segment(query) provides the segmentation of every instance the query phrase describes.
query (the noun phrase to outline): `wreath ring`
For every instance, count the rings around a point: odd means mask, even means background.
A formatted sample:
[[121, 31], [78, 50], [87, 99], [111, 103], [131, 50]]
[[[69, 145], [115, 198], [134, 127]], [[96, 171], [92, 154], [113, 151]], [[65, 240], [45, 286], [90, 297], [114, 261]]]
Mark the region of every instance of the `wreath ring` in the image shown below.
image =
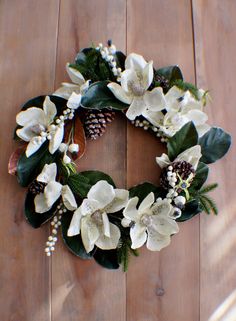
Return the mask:
[[[208, 92], [184, 81], [182, 73], [178, 65], [155, 69], [152, 61], [148, 62], [140, 55], [131, 52], [127, 57], [109, 41], [107, 47], [100, 44], [96, 47], [82, 49], [77, 55], [74, 63], [65, 65], [72, 83], [64, 83], [53, 94], [34, 98], [25, 103], [16, 117], [17, 126], [14, 133], [14, 139], [22, 141], [19, 148], [10, 156], [8, 172], [16, 176], [20, 185], [27, 188], [25, 203], [25, 218], [32, 227], [37, 228], [47, 222], [51, 223], [51, 234], [46, 242], [45, 252], [48, 257], [53, 253], [60, 228], [65, 244], [71, 252], [83, 259], [93, 258], [102, 266], [111, 269], [117, 269], [121, 265], [127, 271], [129, 254], [138, 255], [138, 249], [145, 244], [150, 251], [159, 251], [169, 245], [172, 236], [179, 231], [179, 223], [190, 219], [203, 211], [218, 214], [216, 202], [208, 195], [218, 184], [205, 185], [209, 170], [208, 165], [223, 157], [227, 152], [231, 143], [231, 136], [221, 128], [208, 126], [205, 110], [209, 97]], [[133, 125], [149, 131], [167, 145], [167, 153], [155, 158], [156, 162], [162, 169], [159, 187], [148, 182], [126, 189], [118, 189], [110, 176], [102, 172], [96, 171], [77, 172], [73, 161], [82, 157], [84, 153], [87, 139], [96, 139], [101, 136], [118, 112], [122, 112]]]

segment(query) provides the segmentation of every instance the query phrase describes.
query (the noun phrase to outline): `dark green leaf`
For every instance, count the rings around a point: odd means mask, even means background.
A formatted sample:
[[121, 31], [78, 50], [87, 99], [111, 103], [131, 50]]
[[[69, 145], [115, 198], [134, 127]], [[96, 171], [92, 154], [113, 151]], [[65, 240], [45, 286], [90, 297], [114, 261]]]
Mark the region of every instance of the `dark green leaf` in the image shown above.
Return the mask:
[[117, 61], [118, 67], [120, 67], [123, 71], [125, 68], [125, 62], [126, 56], [120, 51], [116, 51], [115, 57], [116, 59], [116, 63]]
[[46, 163], [49, 164], [53, 162], [56, 158], [57, 156], [57, 152], [52, 155], [51, 155], [48, 150], [48, 144], [46, 141], [41, 147], [38, 151], [29, 157], [28, 157], [24, 154], [21, 156], [18, 162], [17, 167], [17, 176], [19, 184], [24, 187], [28, 186], [30, 182], [32, 182], [35, 177], [41, 170]]
[[89, 179], [89, 183], [91, 186], [97, 183], [98, 181], [103, 180], [107, 181], [110, 184], [115, 187], [116, 187], [114, 182], [110, 176], [100, 171], [95, 171], [92, 170], [88, 171], [84, 171], [79, 173], [84, 176], [88, 179]]
[[45, 223], [53, 217], [57, 206], [57, 203], [55, 203], [53, 207], [47, 212], [43, 213], [36, 213], [35, 210], [34, 200], [35, 196], [30, 193], [27, 193], [25, 201], [25, 215], [26, 219], [30, 225], [34, 228], [38, 228], [39, 227], [43, 224]]
[[100, 81], [91, 85], [83, 97], [81, 103], [84, 108], [97, 109], [108, 108], [120, 110], [126, 109], [129, 105], [125, 104], [117, 99], [116, 98], [111, 91], [107, 86], [109, 82], [107, 81]]
[[62, 234], [63, 240], [64, 242], [71, 252], [77, 256], [78, 256], [83, 259], [89, 259], [92, 257], [93, 253], [87, 253], [83, 245], [80, 235], [73, 236], [71, 237], [67, 236], [67, 233], [73, 214], [74, 213], [68, 212], [66, 214], [62, 215], [62, 221], [61, 219], [62, 225]]
[[198, 142], [198, 136], [197, 131], [193, 123], [189, 122], [189, 123], [185, 124], [174, 136], [170, 138], [167, 144], [168, 155], [171, 161], [172, 161], [181, 153], [187, 149], [197, 144]]
[[227, 153], [231, 144], [231, 136], [220, 128], [213, 127], [199, 139], [199, 144], [201, 145], [201, 149], [202, 155], [201, 161], [207, 164], [208, 164], [212, 163], [221, 158]]
[[159, 187], [156, 186], [151, 183], [147, 182], [144, 182], [144, 183], [137, 185], [129, 189], [130, 194], [130, 198], [137, 196], [139, 199], [139, 205], [145, 197], [151, 192], [152, 192], [155, 194], [155, 198], [162, 197], [166, 196], [165, 195], [165, 191]]
[[177, 220], [178, 222], [182, 222], [188, 220], [192, 218], [196, 215], [200, 213], [202, 210], [200, 206], [198, 201], [194, 199], [195, 200], [192, 200], [187, 203], [186, 204], [184, 210], [182, 211], [182, 215]]
[[201, 162], [199, 162], [193, 181], [189, 190], [191, 195], [191, 190], [199, 190], [203, 185], [207, 179], [208, 175], [209, 169], [207, 165]]
[[172, 66], [169, 66], [162, 68], [159, 69], [155, 72], [159, 75], [164, 77], [171, 82], [178, 79], [183, 80], [183, 76], [181, 71], [179, 67], [176, 65]]
[[94, 257], [95, 261], [102, 266], [108, 269], [118, 269], [119, 267], [118, 259], [117, 250], [102, 250], [98, 248], [95, 250]]
[[78, 174], [70, 175], [67, 182], [67, 183], [73, 192], [74, 194], [78, 194], [81, 198], [85, 198], [91, 187], [91, 184], [88, 178], [80, 173], [76, 173]]

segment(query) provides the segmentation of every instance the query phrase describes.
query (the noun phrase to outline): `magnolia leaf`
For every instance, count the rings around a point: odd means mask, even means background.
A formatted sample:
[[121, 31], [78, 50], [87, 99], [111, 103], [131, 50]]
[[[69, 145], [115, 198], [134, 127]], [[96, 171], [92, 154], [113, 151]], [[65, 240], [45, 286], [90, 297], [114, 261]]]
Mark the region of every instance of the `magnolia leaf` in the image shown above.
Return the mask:
[[70, 139], [71, 135], [73, 138], [73, 143], [79, 145], [79, 151], [74, 153], [72, 153], [72, 159], [74, 160], [79, 159], [84, 155], [86, 146], [86, 139], [83, 125], [79, 117], [75, 117], [75, 118], [67, 123], [65, 127], [64, 138], [64, 142], [67, 143]]
[[108, 269], [118, 269], [119, 267], [117, 250], [102, 250], [98, 248], [96, 248], [95, 252], [93, 257], [98, 264]]
[[50, 210], [44, 213], [36, 213], [35, 210], [34, 200], [35, 196], [28, 192], [26, 196], [25, 203], [25, 217], [28, 223], [34, 228], [38, 228], [45, 223], [51, 219], [54, 215], [57, 208], [58, 202], [56, 202]]
[[85, 198], [87, 195], [89, 191], [92, 186], [89, 180], [90, 179], [86, 177], [80, 173], [76, 173], [78, 174], [70, 175], [68, 178], [67, 183], [73, 192], [74, 194], [79, 195], [81, 198]]
[[67, 212], [66, 214], [62, 215], [61, 224], [62, 222], [62, 234], [63, 240], [66, 245], [71, 252], [75, 255], [78, 256], [83, 259], [89, 259], [92, 257], [93, 253], [94, 252], [87, 253], [82, 242], [81, 236], [80, 235], [76, 235], [71, 237], [67, 236], [67, 232], [69, 228], [70, 224], [73, 214], [72, 212]]
[[185, 124], [174, 136], [170, 138], [167, 144], [168, 155], [171, 161], [172, 161], [181, 153], [187, 149], [198, 144], [198, 134], [196, 129], [193, 123], [189, 122], [189, 123]]
[[100, 81], [91, 85], [88, 89], [85, 94], [82, 98], [81, 104], [84, 108], [93, 109], [99, 109], [108, 108], [112, 109], [121, 110], [128, 108], [128, 105], [118, 100], [107, 86], [109, 83], [109, 81]]
[[209, 169], [207, 165], [201, 162], [199, 162], [194, 178], [192, 183], [191, 184], [190, 191], [193, 190], [199, 190], [203, 185], [206, 181], [208, 176]]
[[166, 193], [165, 192], [162, 188], [158, 187], [153, 184], [148, 182], [144, 182], [144, 183], [137, 185], [129, 189], [129, 192], [130, 198], [137, 196], [139, 199], [139, 205], [145, 197], [150, 193], [152, 192], [155, 194], [155, 198], [162, 197], [164, 197]]
[[157, 75], [160, 75], [164, 77], [171, 82], [178, 79], [183, 80], [183, 76], [180, 68], [176, 65], [172, 66], [168, 66], [163, 68], [158, 69], [156, 72]]
[[24, 153], [26, 149], [26, 144], [24, 144], [19, 147], [11, 154], [8, 164], [8, 173], [11, 175], [16, 175], [17, 173], [17, 165], [20, 158]]
[[186, 221], [192, 218], [196, 215], [202, 212], [202, 208], [200, 206], [198, 201], [194, 199], [186, 203], [185, 207], [182, 212], [182, 214], [178, 219], [177, 217], [176, 221], [181, 222]]
[[89, 179], [89, 183], [91, 186], [96, 184], [98, 181], [103, 180], [107, 181], [110, 184], [114, 187], [116, 187], [114, 182], [110, 176], [100, 171], [95, 171], [92, 170], [88, 171], [84, 171], [79, 173], [88, 179]]
[[201, 161], [207, 164], [213, 163], [217, 160], [223, 157], [228, 151], [230, 147], [231, 143], [231, 136], [222, 129], [221, 128], [213, 127], [207, 132], [199, 139], [199, 144], [201, 145], [201, 149], [202, 155]]

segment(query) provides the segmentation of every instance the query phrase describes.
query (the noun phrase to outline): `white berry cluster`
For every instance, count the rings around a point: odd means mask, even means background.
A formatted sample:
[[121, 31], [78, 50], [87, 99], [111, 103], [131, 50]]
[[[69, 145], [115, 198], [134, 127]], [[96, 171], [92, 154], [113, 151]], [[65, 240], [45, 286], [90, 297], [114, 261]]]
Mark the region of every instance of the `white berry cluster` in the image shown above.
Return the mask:
[[55, 251], [55, 245], [58, 239], [57, 238], [58, 229], [61, 225], [61, 220], [62, 214], [67, 212], [66, 207], [65, 209], [62, 203], [57, 206], [57, 213], [53, 218], [51, 222], [52, 230], [52, 234], [48, 237], [48, 241], [46, 243], [45, 252], [47, 256], [51, 256], [52, 252]]
[[145, 130], [152, 130], [156, 135], [157, 138], [158, 136], [163, 143], [168, 141], [168, 139], [164, 136], [163, 132], [159, 130], [159, 128], [151, 124], [149, 121], [145, 120], [136, 119], [130, 122], [136, 127], [140, 127], [144, 129]]
[[115, 45], [111, 44], [106, 47], [101, 43], [100, 43], [96, 49], [99, 51], [103, 59], [106, 60], [111, 68], [112, 72], [115, 77], [117, 77], [117, 81], [121, 81], [120, 80], [121, 73], [122, 71], [120, 67], [117, 68], [117, 64], [114, 56], [116, 52], [116, 48]]
[[71, 154], [80, 152], [79, 151], [79, 145], [72, 142], [71, 144], [61, 143], [59, 147], [59, 151], [64, 154], [63, 158], [63, 162], [66, 164], [67, 164], [71, 163], [71, 159], [69, 155], [66, 153], [68, 152], [72, 153]]

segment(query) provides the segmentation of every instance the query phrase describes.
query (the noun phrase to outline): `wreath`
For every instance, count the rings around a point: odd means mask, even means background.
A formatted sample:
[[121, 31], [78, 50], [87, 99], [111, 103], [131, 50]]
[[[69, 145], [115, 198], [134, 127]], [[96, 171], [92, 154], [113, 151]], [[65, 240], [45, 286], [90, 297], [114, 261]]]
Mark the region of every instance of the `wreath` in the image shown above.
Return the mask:
[[[107, 47], [100, 44], [96, 47], [85, 48], [78, 53], [73, 64], [69, 63], [65, 66], [72, 83], [65, 83], [51, 95], [36, 97], [25, 103], [16, 117], [17, 126], [14, 133], [14, 139], [21, 142], [20, 146], [10, 157], [8, 170], [10, 174], [16, 175], [20, 185], [27, 188], [25, 203], [25, 218], [32, 227], [37, 228], [49, 221], [51, 228], [51, 234], [46, 242], [45, 253], [49, 257], [53, 254], [60, 230], [65, 244], [72, 253], [83, 259], [93, 259], [105, 268], [116, 269], [121, 265], [126, 272], [130, 254], [138, 256], [138, 249], [144, 245], [151, 251], [159, 251], [170, 244], [172, 236], [179, 232], [179, 223], [190, 219], [202, 212], [218, 214], [217, 206], [208, 193], [218, 186], [215, 184], [205, 185], [209, 171], [208, 164], [215, 162], [226, 154], [231, 144], [231, 136], [220, 128], [209, 126], [205, 107], [209, 99], [209, 93], [185, 81], [178, 65], [155, 69], [152, 61], [148, 62], [140, 55], [131, 52], [127, 57], [109, 41]], [[159, 186], [144, 182], [127, 190], [117, 188], [111, 177], [102, 172], [94, 170], [77, 172], [74, 161], [81, 158], [85, 152], [86, 140], [96, 139], [102, 135], [117, 113], [122, 113], [134, 126], [142, 128], [159, 138], [167, 147], [167, 152], [156, 158], [157, 165], [162, 169]]]

